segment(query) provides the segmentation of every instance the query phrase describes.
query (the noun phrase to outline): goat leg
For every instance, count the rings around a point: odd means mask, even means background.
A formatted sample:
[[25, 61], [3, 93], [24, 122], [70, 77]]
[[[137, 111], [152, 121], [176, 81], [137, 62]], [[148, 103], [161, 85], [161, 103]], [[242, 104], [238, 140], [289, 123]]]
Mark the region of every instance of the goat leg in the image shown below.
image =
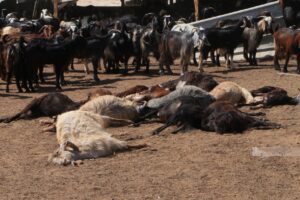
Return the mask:
[[152, 135], [157, 135], [165, 129], [172, 125], [171, 123], [167, 123], [162, 126], [156, 129], [152, 132]]
[[130, 127], [134, 126], [132, 127], [137, 127], [141, 125], [142, 124], [158, 123], [159, 123], [162, 121], [159, 119], [148, 119], [150, 120], [146, 120], [134, 123], [128, 126]]
[[278, 129], [282, 127], [281, 125], [276, 123], [270, 122], [268, 120], [262, 119], [256, 119], [256, 120], [253, 125], [252, 127], [254, 127], [254, 128], [263, 130], [264, 128], [265, 130], [272, 129]]
[[287, 73], [288, 72], [287, 67], [289, 62], [290, 56], [289, 52], [288, 54], [287, 52], [285, 63], [283, 70], [284, 73]]
[[258, 112], [254, 113], [246, 113], [250, 116], [266, 116], [266, 114], [262, 112]]
[[145, 148], [150, 146], [146, 144], [139, 144], [133, 145], [127, 144], [127, 150], [135, 150]]

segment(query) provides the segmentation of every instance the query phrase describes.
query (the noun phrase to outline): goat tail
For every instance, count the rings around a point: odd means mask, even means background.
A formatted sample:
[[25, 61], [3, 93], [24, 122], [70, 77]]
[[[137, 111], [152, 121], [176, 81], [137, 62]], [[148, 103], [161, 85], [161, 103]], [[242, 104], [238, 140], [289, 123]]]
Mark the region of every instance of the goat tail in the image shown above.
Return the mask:
[[[16, 120], [21, 119], [26, 117], [25, 114], [29, 111], [35, 106], [39, 104], [45, 95], [42, 97], [33, 99], [25, 108], [16, 114], [9, 117], [7, 117], [0, 119], [0, 123], [9, 123]], [[22, 116], [23, 115], [25, 116]]]
[[248, 104], [255, 102], [254, 101], [254, 99], [251, 93], [246, 89], [241, 87], [242, 95], [245, 100], [245, 103]]

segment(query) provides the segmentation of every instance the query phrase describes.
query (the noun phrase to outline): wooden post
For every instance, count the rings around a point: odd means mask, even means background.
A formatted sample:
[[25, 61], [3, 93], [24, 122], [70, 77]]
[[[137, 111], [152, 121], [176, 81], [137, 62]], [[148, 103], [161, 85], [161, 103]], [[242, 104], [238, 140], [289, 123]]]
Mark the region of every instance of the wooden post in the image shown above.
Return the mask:
[[195, 19], [196, 21], [199, 20], [199, 0], [194, 0], [195, 14]]
[[124, 7], [125, 5], [125, 0], [121, 0], [121, 7]]
[[35, 0], [33, 11], [32, 16], [33, 19], [36, 17], [37, 11], [38, 0]]
[[53, 3], [54, 14], [53, 14], [55, 18], [58, 18], [58, 4], [59, 0], [55, 0], [53, 1], [54, 5]]

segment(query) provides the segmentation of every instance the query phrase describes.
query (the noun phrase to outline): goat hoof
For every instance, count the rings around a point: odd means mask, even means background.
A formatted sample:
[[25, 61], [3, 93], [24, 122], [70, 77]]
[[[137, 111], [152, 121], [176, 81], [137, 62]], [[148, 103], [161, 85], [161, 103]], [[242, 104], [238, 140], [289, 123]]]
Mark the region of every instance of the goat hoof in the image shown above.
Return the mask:
[[285, 69], [282, 69], [283, 74], [284, 73], [287, 73], [288, 71], [288, 70], [284, 68]]

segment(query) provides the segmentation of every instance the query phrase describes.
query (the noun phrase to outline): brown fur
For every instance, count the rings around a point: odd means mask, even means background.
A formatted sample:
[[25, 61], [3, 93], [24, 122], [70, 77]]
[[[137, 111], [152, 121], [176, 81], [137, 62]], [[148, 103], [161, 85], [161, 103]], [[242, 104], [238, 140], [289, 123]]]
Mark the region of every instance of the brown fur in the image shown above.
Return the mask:
[[287, 28], [281, 28], [274, 33], [274, 46], [275, 50], [274, 61], [274, 65], [276, 70], [280, 70], [280, 65], [278, 60], [280, 56], [281, 51], [285, 54], [285, 64], [283, 70], [283, 72], [288, 72], [287, 68], [289, 60], [291, 55], [296, 54], [297, 56], [297, 73], [300, 73], [300, 31], [298, 30], [294, 30]]

